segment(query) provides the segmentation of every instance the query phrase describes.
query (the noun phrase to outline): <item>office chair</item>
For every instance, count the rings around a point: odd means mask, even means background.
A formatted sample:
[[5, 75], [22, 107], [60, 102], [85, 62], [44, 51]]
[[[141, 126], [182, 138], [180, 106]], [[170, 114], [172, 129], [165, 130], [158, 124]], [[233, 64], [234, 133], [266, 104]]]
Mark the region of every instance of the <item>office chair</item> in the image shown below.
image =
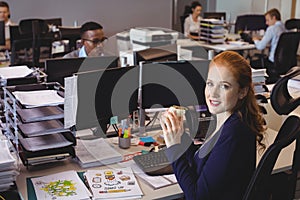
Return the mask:
[[[259, 57], [257, 58], [260, 59], [263, 68], [267, 68], [267, 73], [269, 76], [269, 80], [276, 82], [280, 76], [281, 75], [285, 74], [290, 68], [297, 65], [297, 52], [299, 44], [300, 38], [300, 32], [285, 32], [280, 35], [274, 56], [274, 62], [272, 66], [269, 66], [265, 65], [265, 60], [268, 58], [264, 55], [255, 55], [250, 59], [255, 60], [255, 57]], [[253, 65], [252, 63], [252, 68], [257, 68]]]
[[184, 35], [184, 27], [185, 19], [190, 15], [188, 14], [180, 16], [181, 32], [183, 33]]
[[300, 30], [300, 19], [292, 18], [294, 19], [289, 19], [285, 22], [285, 26], [287, 30], [292, 30], [294, 29], [299, 32]]
[[242, 200], [264, 200], [277, 198], [272, 196], [270, 185], [272, 184], [272, 171], [278, 157], [282, 149], [286, 147], [296, 140], [296, 148], [294, 152], [293, 158], [292, 173], [288, 176], [290, 176], [288, 183], [284, 182], [279, 183], [284, 187], [287, 183], [289, 186], [285, 193], [281, 193], [285, 200], [293, 199], [295, 191], [296, 183], [297, 173], [299, 169], [300, 159], [300, 125], [300, 121], [299, 117], [295, 116], [289, 116], [285, 121], [281, 127], [272, 145], [271, 144], [262, 157], [252, 177], [245, 193]]
[[276, 113], [280, 115], [286, 115], [293, 111], [295, 109], [300, 105], [300, 97], [296, 98], [293, 98], [289, 93], [287, 83], [288, 85], [288, 80], [299, 75], [300, 75], [300, 66], [296, 66], [292, 68], [286, 74], [277, 81], [272, 90], [270, 98], [271, 98], [271, 104]]
[[15, 29], [14, 32], [16, 38], [12, 38], [12, 46], [11, 65], [25, 64], [34, 67], [40, 67], [44, 64], [39, 60], [42, 58], [51, 58], [51, 53], [53, 38], [48, 38], [44, 36], [48, 33], [48, 25], [41, 19], [25, 19], [20, 21], [19, 26], [19, 34]]
[[268, 71], [272, 74], [284, 75], [290, 68], [297, 65], [297, 52], [299, 44], [300, 38], [300, 32], [284, 32], [286, 33], [282, 33], [280, 37], [275, 51], [274, 58], [274, 66]]

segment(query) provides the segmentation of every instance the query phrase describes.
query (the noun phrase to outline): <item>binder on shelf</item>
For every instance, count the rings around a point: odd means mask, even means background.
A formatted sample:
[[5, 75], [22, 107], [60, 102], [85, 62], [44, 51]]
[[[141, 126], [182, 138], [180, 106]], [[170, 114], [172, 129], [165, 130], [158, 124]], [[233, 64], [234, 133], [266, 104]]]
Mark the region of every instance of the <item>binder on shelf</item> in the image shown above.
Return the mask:
[[17, 112], [20, 117], [22, 122], [25, 123], [35, 122], [40, 121], [50, 120], [61, 119], [64, 117], [64, 113], [62, 109], [58, 106], [44, 106], [46, 107], [42, 107], [27, 109], [17, 109]]

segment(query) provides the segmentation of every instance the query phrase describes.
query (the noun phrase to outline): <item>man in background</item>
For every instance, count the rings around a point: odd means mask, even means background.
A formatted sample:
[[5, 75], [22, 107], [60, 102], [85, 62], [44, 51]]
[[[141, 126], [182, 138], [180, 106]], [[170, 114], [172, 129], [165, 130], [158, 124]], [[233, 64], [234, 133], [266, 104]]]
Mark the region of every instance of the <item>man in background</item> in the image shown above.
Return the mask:
[[6, 41], [4, 46], [0, 46], [0, 49], [10, 49], [10, 35], [9, 26], [13, 24], [12, 23], [10, 19], [10, 11], [8, 3], [3, 1], [0, 1], [0, 21], [4, 21], [5, 25], [5, 39]]
[[[281, 20], [281, 15], [279, 11], [277, 9], [273, 8], [265, 13], [266, 25], [267, 23], [268, 27], [262, 39], [255, 37], [253, 37], [253, 40], [257, 49], [260, 50], [266, 49], [267, 45], [270, 45], [269, 55], [268, 58], [264, 58], [263, 63], [264, 66], [267, 70], [267, 72], [269, 76], [269, 83], [274, 82], [278, 79], [278, 75], [276, 74], [271, 73], [270, 69], [274, 66], [274, 56], [277, 45], [281, 34], [286, 31], [285, 27]], [[260, 58], [259, 60], [255, 60], [251, 62], [251, 66], [254, 68], [263, 68], [262, 63]]]
[[103, 54], [103, 49], [102, 42], [106, 39], [107, 39], [104, 35], [103, 28], [101, 25], [95, 22], [87, 22], [82, 25], [80, 30], [81, 34], [81, 42], [82, 46], [79, 50], [75, 50], [65, 55], [64, 58], [89, 57], [87, 56], [102, 56]]

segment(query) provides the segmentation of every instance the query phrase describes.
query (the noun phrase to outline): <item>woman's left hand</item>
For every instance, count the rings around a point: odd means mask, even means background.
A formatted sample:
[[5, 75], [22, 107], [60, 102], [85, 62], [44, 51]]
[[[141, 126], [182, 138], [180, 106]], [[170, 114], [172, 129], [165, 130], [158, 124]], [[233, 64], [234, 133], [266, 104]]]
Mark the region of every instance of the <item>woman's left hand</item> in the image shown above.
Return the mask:
[[181, 117], [177, 116], [174, 112], [168, 111], [162, 116], [162, 117], [160, 121], [161, 126], [163, 131], [164, 137], [165, 142], [167, 147], [169, 147], [173, 145], [181, 143], [181, 137], [184, 131], [183, 122], [183, 117]]

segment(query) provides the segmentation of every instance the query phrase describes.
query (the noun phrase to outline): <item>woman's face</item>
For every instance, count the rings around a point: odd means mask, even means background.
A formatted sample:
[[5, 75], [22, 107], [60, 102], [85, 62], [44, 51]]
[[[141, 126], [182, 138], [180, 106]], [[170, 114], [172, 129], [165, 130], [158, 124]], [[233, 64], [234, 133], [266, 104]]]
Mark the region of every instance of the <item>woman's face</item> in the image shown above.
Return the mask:
[[202, 10], [202, 7], [200, 6], [195, 7], [193, 10], [192, 8], [193, 14], [194, 14], [198, 16], [199, 16]]
[[244, 96], [242, 91], [238, 83], [235, 79], [231, 71], [229, 71], [227, 67], [221, 66], [218, 67], [214, 64], [212, 64], [209, 69], [208, 76], [206, 84], [205, 92], [205, 96], [206, 100], [209, 110], [212, 114], [219, 114], [224, 113], [230, 115], [233, 109], [236, 105], [239, 99], [242, 99]]

